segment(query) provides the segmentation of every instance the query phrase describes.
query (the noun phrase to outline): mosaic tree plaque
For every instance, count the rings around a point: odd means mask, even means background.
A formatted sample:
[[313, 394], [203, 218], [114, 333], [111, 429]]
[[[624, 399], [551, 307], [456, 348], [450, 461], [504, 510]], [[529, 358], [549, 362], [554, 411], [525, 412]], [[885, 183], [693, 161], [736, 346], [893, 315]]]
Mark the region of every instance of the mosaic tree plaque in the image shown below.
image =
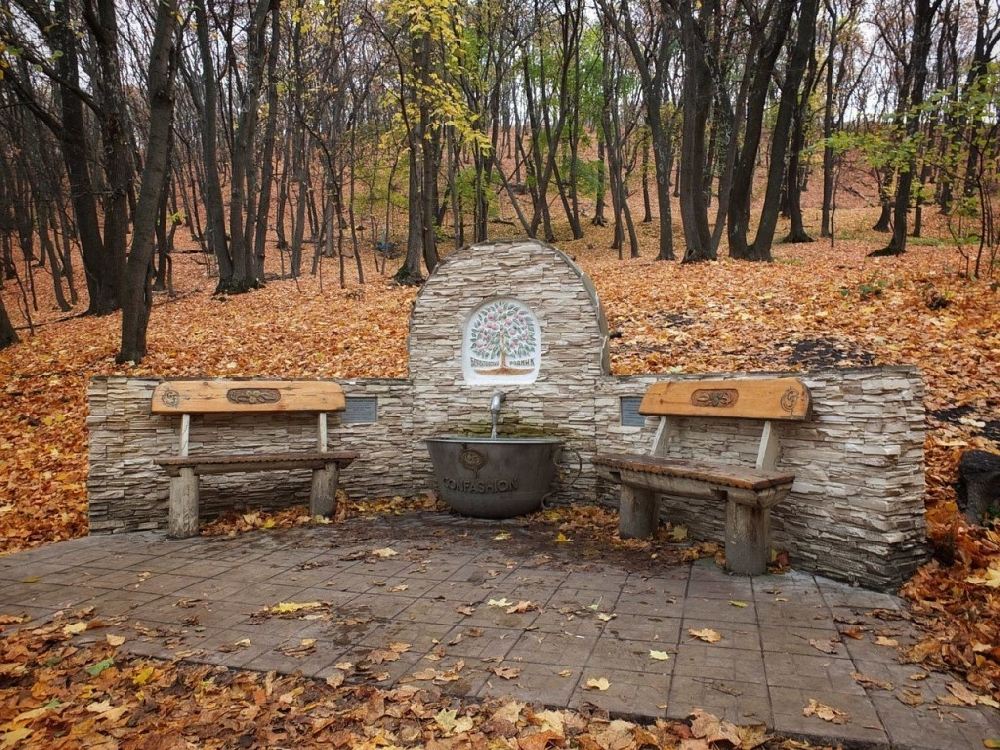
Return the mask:
[[516, 300], [498, 298], [487, 301], [475, 309], [466, 321], [463, 338], [463, 374], [466, 382], [476, 384], [513, 384], [534, 382], [538, 375], [540, 364], [541, 342], [540, 328], [536, 317], [529, 307]]

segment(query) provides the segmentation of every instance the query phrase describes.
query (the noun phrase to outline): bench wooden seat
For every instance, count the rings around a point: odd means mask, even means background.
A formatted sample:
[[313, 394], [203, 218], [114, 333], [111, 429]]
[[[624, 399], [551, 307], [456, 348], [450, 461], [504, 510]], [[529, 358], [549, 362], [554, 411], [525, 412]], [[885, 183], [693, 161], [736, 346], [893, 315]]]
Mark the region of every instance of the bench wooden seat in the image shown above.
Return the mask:
[[196, 456], [163, 458], [156, 461], [170, 476], [178, 476], [181, 468], [192, 467], [196, 474], [204, 475], [275, 470], [308, 469], [321, 469], [333, 461], [341, 468], [348, 466], [358, 455], [354, 452], [328, 452], [324, 453], [233, 455], [223, 456]]
[[[597, 454], [592, 461], [600, 477], [621, 485], [620, 534], [623, 538], [647, 538], [655, 532], [659, 518], [658, 495], [713, 499], [725, 503], [726, 568], [733, 572], [750, 575], [765, 573], [770, 551], [770, 509], [786, 497], [794, 481], [794, 475], [776, 468], [780, 447], [775, 421], [808, 419], [811, 407], [808, 388], [796, 378], [751, 378], [726, 380], [665, 382], [652, 385], [639, 406], [639, 414], [660, 417], [650, 454]], [[670, 447], [677, 441], [681, 418], [749, 419], [763, 422], [755, 464], [751, 466], [669, 456]]]
[[[179, 456], [161, 458], [156, 461], [170, 477], [168, 532], [170, 536], [182, 538], [196, 535], [198, 531], [199, 509], [199, 476], [243, 472], [306, 469], [312, 470], [310, 513], [314, 515], [331, 515], [336, 509], [336, 492], [340, 469], [347, 467], [359, 455], [352, 451], [328, 452], [327, 413], [344, 410], [346, 403], [342, 388], [335, 382], [286, 380], [272, 381], [213, 379], [209, 380], [175, 380], [162, 382], [154, 391], [151, 404], [152, 414], [181, 415]], [[317, 451], [286, 453], [189, 455], [191, 415], [196, 414], [238, 414], [275, 412], [294, 413], [308, 412], [317, 414]]]

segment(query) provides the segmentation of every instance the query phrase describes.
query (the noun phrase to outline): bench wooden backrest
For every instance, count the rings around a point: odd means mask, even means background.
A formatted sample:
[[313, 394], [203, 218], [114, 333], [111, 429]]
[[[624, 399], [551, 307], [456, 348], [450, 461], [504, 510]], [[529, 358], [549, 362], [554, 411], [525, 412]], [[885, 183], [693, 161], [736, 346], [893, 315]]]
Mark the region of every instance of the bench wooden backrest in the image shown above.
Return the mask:
[[811, 404], [808, 388], [798, 378], [785, 378], [659, 382], [649, 387], [638, 409], [639, 413], [648, 416], [685, 416], [756, 419], [761, 420], [803, 420], [808, 418]]
[[180, 456], [188, 456], [191, 414], [231, 413], [313, 412], [318, 414], [317, 448], [321, 452], [327, 452], [327, 412], [345, 410], [346, 400], [342, 387], [336, 382], [313, 380], [255, 380], [207, 379], [203, 380], [167, 380], [155, 388], [151, 402], [151, 412], [155, 414], [182, 414], [179, 451]]
[[308, 411], [317, 413], [344, 410], [346, 402], [342, 387], [337, 382], [313, 380], [254, 380], [206, 379], [165, 381], [154, 390], [151, 408], [153, 413], [166, 414]]
[[764, 424], [756, 457], [756, 470], [774, 470], [780, 448], [778, 439], [772, 426], [774, 420], [807, 420], [811, 412], [810, 394], [806, 385], [798, 378], [783, 378], [710, 380], [662, 382], [651, 385], [645, 395], [638, 410], [641, 415], [661, 417], [653, 442], [652, 455], [664, 456], [676, 432], [675, 418], [688, 417], [730, 418], [763, 420]]

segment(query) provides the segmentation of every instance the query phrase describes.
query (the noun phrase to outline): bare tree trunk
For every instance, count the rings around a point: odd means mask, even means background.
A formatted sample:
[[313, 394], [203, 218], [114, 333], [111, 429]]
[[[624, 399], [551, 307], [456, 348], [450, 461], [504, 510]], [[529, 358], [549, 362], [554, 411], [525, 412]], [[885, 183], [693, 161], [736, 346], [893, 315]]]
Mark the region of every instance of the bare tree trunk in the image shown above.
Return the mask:
[[[715, 256], [708, 224], [708, 204], [704, 189], [704, 177], [707, 159], [705, 143], [707, 121], [712, 99], [712, 81], [703, 43], [705, 18], [717, 6], [715, 2], [702, 3], [699, 19], [694, 17], [694, 4], [689, 0], [683, 0], [680, 5], [681, 40], [685, 55], [683, 89], [683, 104], [682, 143], [680, 157], [679, 205], [686, 246], [683, 262], [712, 260]], [[658, 179], [665, 179], [661, 171], [658, 163]]]
[[[230, 211], [229, 215], [230, 243], [233, 271], [232, 282], [225, 291], [242, 292], [258, 287], [262, 279], [257, 271], [247, 231], [247, 214], [253, 212], [251, 207], [256, 139], [260, 98], [265, 76], [264, 62], [267, 13], [278, 11], [276, 6], [272, 12], [271, 0], [256, 0], [247, 32], [247, 80], [245, 90], [239, 105], [239, 113], [233, 141], [232, 178], [230, 188]], [[229, 52], [235, 54], [235, 48]]]
[[833, 238], [832, 220], [835, 156], [834, 148], [829, 139], [833, 136], [834, 120], [833, 112], [835, 92], [834, 87], [834, 56], [838, 41], [838, 18], [836, 9], [829, 0], [824, 0], [829, 17], [829, 39], [826, 63], [826, 89], [824, 106], [823, 125], [824, 148], [823, 153], [823, 194], [821, 214], [821, 228], [820, 237], [825, 238]]
[[809, 104], [816, 80], [817, 66], [815, 51], [815, 28], [816, 22], [814, 17], [813, 44], [808, 56], [806, 72], [801, 94], [797, 94], [797, 102], [794, 108], [786, 181], [786, 185], [790, 220], [790, 232], [784, 241], [788, 243], [807, 243], [815, 241], [805, 230], [802, 206], [802, 196], [807, 175], [807, 167], [803, 166], [801, 155], [805, 148], [806, 134], [806, 123], [808, 116]]
[[267, 78], [267, 116], [263, 138], [263, 148], [260, 163], [259, 194], [254, 220], [254, 228], [253, 254], [256, 276], [263, 280], [269, 216], [274, 175], [274, 144], [276, 139], [278, 114], [278, 82], [277, 69], [280, 47], [280, 14], [274, 12], [272, 16], [271, 43], [268, 57]]
[[177, 0], [161, 0], [158, 7], [149, 66], [148, 83], [150, 106], [150, 121], [145, 160], [135, 218], [131, 248], [126, 269], [125, 293], [123, 303], [121, 350], [116, 359], [117, 363], [139, 362], [147, 353], [146, 337], [152, 303], [151, 286], [151, 265], [154, 248], [154, 234], [168, 167], [174, 103], [175, 54], [174, 37], [178, 19]]
[[606, 226], [606, 218], [604, 214], [605, 208], [605, 197], [607, 173], [606, 162], [606, 149], [603, 135], [599, 132], [597, 135], [597, 172], [598, 170], [594, 215], [591, 221], [592, 226]]
[[200, 112], [202, 125], [201, 138], [203, 155], [204, 183], [202, 192], [206, 215], [205, 241], [210, 252], [214, 254], [218, 264], [219, 277], [216, 292], [228, 289], [232, 283], [234, 272], [226, 229], [225, 208], [219, 172], [218, 141], [218, 83], [216, 78], [211, 31], [206, 5], [207, 0], [194, 0], [197, 35], [201, 59], [203, 96], [193, 81], [188, 82], [195, 106]]
[[5, 308], [2, 297], [0, 297], [0, 351], [20, 341]]
[[[942, 0], [915, 0], [913, 23], [913, 32], [906, 78], [910, 85], [904, 87], [904, 96], [901, 105], [901, 112], [909, 111], [905, 125], [906, 136], [912, 140], [919, 131], [922, 119], [916, 111], [923, 102], [927, 73], [927, 61], [930, 51], [934, 17]], [[908, 216], [912, 195], [912, 187], [916, 169], [916, 157], [911, 154], [905, 167], [898, 172], [895, 200], [893, 204], [893, 235], [888, 246], [869, 254], [875, 256], [897, 255], [905, 253], [908, 227]]]
[[761, 216], [753, 245], [752, 257], [756, 260], [772, 260], [771, 251], [780, 208], [781, 185], [786, 173], [786, 155], [789, 145], [789, 137], [796, 111], [799, 107], [799, 90], [809, 59], [813, 54], [816, 20], [819, 0], [801, 0], [799, 7], [798, 29], [781, 89], [781, 98], [771, 138], [771, 159]]
[[102, 203], [103, 208], [105, 283], [115, 290], [116, 307], [120, 306], [125, 268], [129, 226], [129, 200], [136, 174], [131, 139], [131, 119], [127, 104], [119, 48], [119, 36], [115, 0], [96, 0], [96, 9], [85, 3], [83, 15], [96, 42], [96, 49], [100, 64], [100, 74], [95, 80], [100, 104], [98, 117], [101, 131], [105, 174], [107, 183]]
[[650, 190], [649, 189], [650, 164], [649, 155], [649, 141], [644, 136], [641, 147], [642, 151], [641, 162], [641, 183], [644, 213], [643, 214], [642, 223], [651, 223], [652, 221]]
[[[762, 19], [756, 33], [760, 34], [761, 42], [757, 47], [757, 54], [752, 61], [752, 81], [748, 90], [745, 127], [742, 145], [734, 171], [729, 214], [728, 233], [731, 257], [744, 260], [770, 260], [770, 240], [757, 248], [748, 242], [753, 178], [762, 138], [762, 122], [772, 71], [785, 42], [795, 6], [795, 0], [779, 0], [776, 6], [769, 6], [771, 15]], [[780, 178], [776, 190], [769, 179], [767, 191], [780, 191]], [[782, 154], [779, 175], [784, 171], [784, 159]], [[768, 235], [758, 230], [758, 236], [762, 239]], [[776, 220], [777, 204], [774, 208]], [[788, 144], [781, 144], [782, 150]]]

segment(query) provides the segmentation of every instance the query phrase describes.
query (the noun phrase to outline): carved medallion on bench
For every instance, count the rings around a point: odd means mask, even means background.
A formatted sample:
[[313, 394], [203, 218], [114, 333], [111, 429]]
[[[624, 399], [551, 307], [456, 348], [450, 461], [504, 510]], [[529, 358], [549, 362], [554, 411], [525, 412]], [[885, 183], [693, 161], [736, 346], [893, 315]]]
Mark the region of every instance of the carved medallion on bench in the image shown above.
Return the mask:
[[[310, 513], [314, 515], [331, 515], [336, 508], [336, 492], [340, 469], [349, 465], [359, 454], [350, 451], [332, 452], [328, 450], [327, 414], [345, 409], [345, 396], [340, 385], [330, 381], [285, 380], [277, 381], [207, 380], [168, 380], [155, 388], [151, 402], [152, 414], [180, 415], [178, 456], [156, 460], [170, 477], [170, 491], [168, 532], [170, 536], [182, 538], [197, 535], [199, 512], [199, 475], [278, 470], [311, 469]], [[282, 452], [278, 453], [189, 455], [191, 415], [214, 414], [280, 413], [315, 413], [317, 417], [317, 444], [315, 452]]]
[[[638, 409], [641, 415], [660, 417], [650, 454], [597, 454], [592, 461], [599, 475], [621, 486], [620, 533], [623, 538], [646, 538], [655, 532], [659, 517], [658, 494], [717, 500], [725, 505], [725, 546], [727, 570], [748, 575], [765, 573], [770, 551], [770, 509], [787, 497], [795, 476], [777, 467], [780, 450], [777, 422], [806, 420], [810, 415], [811, 403], [808, 388], [797, 378], [748, 378], [731, 380], [660, 382], [649, 387]], [[753, 419], [763, 424], [754, 467], [669, 456], [671, 447], [679, 438], [679, 419]]]

